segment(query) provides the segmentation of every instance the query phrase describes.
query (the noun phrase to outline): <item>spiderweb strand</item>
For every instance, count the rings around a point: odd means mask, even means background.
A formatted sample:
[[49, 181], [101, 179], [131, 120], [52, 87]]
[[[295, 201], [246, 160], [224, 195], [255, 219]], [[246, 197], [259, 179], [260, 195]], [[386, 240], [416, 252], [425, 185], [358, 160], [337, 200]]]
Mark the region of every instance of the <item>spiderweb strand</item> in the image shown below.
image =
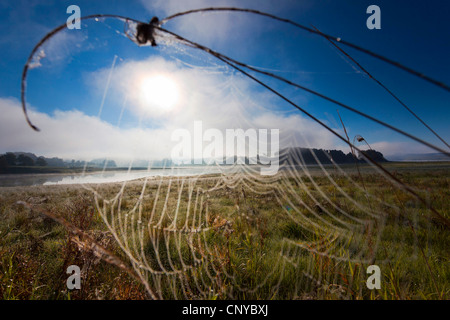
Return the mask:
[[[22, 74], [21, 85], [21, 95], [22, 109], [24, 113], [26, 120], [28, 124], [32, 129], [36, 131], [40, 131], [40, 129], [33, 124], [30, 119], [28, 115], [26, 103], [26, 88], [27, 76], [29, 68], [35, 54], [39, 48], [41, 46], [52, 37], [57, 33], [67, 27], [66, 22], [51, 31], [44, 36], [35, 46], [31, 52], [24, 67]], [[139, 21], [131, 18], [116, 15], [106, 14], [95, 14], [93, 15], [85, 16], [80, 18], [80, 21], [85, 20], [91, 19], [108, 18], [116, 18], [124, 21], [125, 22], [129, 20], [138, 23], [143, 23]]]
[[[336, 293], [340, 298], [352, 297], [351, 287], [353, 283], [361, 280], [361, 273], [356, 273], [359, 264], [372, 262], [380, 242], [381, 233], [387, 214], [384, 207], [401, 212], [395, 204], [386, 203], [374, 193], [368, 197], [368, 202], [375, 200], [381, 205], [378, 213], [352, 198], [322, 164], [314, 151], [310, 150], [320, 169], [331, 183], [338, 195], [343, 195], [348, 202], [333, 202], [329, 191], [315, 179], [301, 152], [290, 157], [286, 167], [275, 176], [267, 177], [260, 176], [258, 170], [249, 166], [236, 164], [209, 182], [208, 178], [190, 177], [161, 179], [151, 182], [147, 177], [136, 185], [130, 182], [123, 182], [118, 191], [111, 199], [92, 186], [86, 185], [86, 189], [94, 194], [96, 208], [119, 246], [125, 254], [133, 268], [130, 272], [152, 292], [151, 298], [158, 299], [169, 297], [189, 299], [214, 298], [220, 295], [234, 299], [239, 292], [250, 295], [260, 290], [270, 299], [278, 293], [290, 266], [295, 267], [295, 287], [316, 290], [322, 288], [342, 290], [342, 284], [350, 289]], [[241, 264], [231, 267], [233, 251], [226, 245], [235, 223], [257, 223], [255, 210], [259, 204], [247, 200], [250, 194], [264, 201], [278, 203], [284, 218], [294, 222], [302, 231], [312, 235], [305, 240], [283, 238], [279, 252], [279, 258], [256, 284], [248, 284], [242, 281], [240, 270]], [[248, 66], [160, 28], [160, 32], [165, 32], [177, 38], [181, 44], [203, 50], [285, 100], [331, 132], [355, 150], [362, 151], [311, 114], [239, 67]], [[398, 184], [421, 201], [448, 227], [448, 221], [442, 217], [412, 188], [406, 185], [363, 152], [362, 156], [392, 182]], [[235, 203], [235, 209], [231, 214], [215, 209], [210, 199], [216, 195], [220, 197], [229, 196]], [[347, 272], [344, 266], [355, 262], [350, 282], [341, 277]], [[225, 241], [221, 246], [210, 242], [210, 236], [213, 231]], [[355, 183], [340, 166], [331, 161], [339, 174], [351, 183]], [[116, 17], [127, 22], [142, 23], [135, 20], [116, 16], [94, 15], [85, 18]], [[22, 83], [22, 101], [25, 114], [25, 87]], [[250, 262], [259, 263], [251, 255], [255, 252], [249, 252]], [[351, 212], [349, 208], [355, 208], [364, 216]], [[301, 163], [299, 170], [292, 167], [297, 163]], [[338, 262], [333, 267], [329, 262], [333, 260]], [[125, 198], [127, 191], [133, 200]], [[309, 257], [305, 265], [305, 251]], [[363, 189], [355, 184], [357, 191]], [[246, 235], [246, 241], [253, 235]], [[63, 29], [65, 24], [53, 34]], [[206, 182], [200, 187], [198, 182]], [[27, 116], [28, 124], [33, 127]]]
[[[229, 65], [237, 65], [241, 66], [253, 71], [279, 80], [303, 90], [330, 102], [362, 116], [392, 130], [420, 143], [445, 155], [450, 157], [450, 152], [444, 150], [432, 144], [417, 137], [398, 128], [380, 120], [361, 111], [331, 98], [325, 95], [279, 76], [269, 72], [263, 71], [233, 59], [227, 56], [212, 50], [212, 49], [191, 41], [179, 35], [165, 29], [158, 27], [154, 27], [157, 29], [173, 36], [189, 45], [204, 51], [214, 56]], [[303, 109], [298, 107], [290, 101], [285, 100], [289, 103], [293, 105], [300, 110], [319, 123], [319, 120], [308, 113]], [[232, 67], [243, 73], [242, 69], [236, 69], [236, 66]], [[340, 139], [346, 141], [346, 140], [339, 136]], [[248, 73], [244, 74], [251, 77]]]
[[[210, 54], [259, 84], [296, 108], [319, 124], [348, 145], [358, 151], [370, 162], [377, 167], [384, 173], [390, 177], [426, 205], [441, 222], [448, 228], [450, 228], [450, 220], [444, 217], [433, 208], [411, 188], [403, 183], [381, 165], [371, 158], [369, 155], [365, 154], [358, 148], [330, 127], [283, 95], [260, 80], [246, 72], [233, 63], [247, 67], [245, 64], [238, 62], [204, 46], [186, 39], [179, 35], [159, 27], [154, 27], [158, 30], [165, 32], [190, 45], [196, 48], [204, 51]], [[249, 69], [281, 80], [294, 86], [300, 87], [307, 91], [324, 98], [325, 99], [362, 115], [365, 114], [346, 105], [314, 91], [291, 82], [283, 78], [264, 71], [260, 71], [251, 67], [248, 67]], [[378, 123], [383, 124], [387, 127], [393, 130], [403, 134], [450, 157], [450, 153], [447, 152], [425, 141], [372, 117], [368, 115], [364, 116]]]
[[[336, 41], [379, 59], [419, 77], [424, 79], [450, 92], [450, 87], [443, 83], [433, 79], [425, 75], [410, 68], [404, 66], [385, 57], [358, 46], [349, 42], [345, 41], [340, 38], [328, 35], [319, 31], [304, 26], [288, 19], [283, 18], [267, 13], [251, 9], [233, 8], [234, 7], [224, 8], [211, 7], [211, 8], [196, 9], [178, 13], [165, 18], [159, 22], [159, 26], [173, 19], [185, 15], [202, 12], [213, 11], [227, 11], [246, 12], [264, 16], [283, 22], [287, 23], [299, 28], [315, 34], [321, 35], [331, 41]], [[63, 24], [50, 32], [34, 47], [24, 67], [22, 76], [21, 91], [22, 108], [27, 122], [32, 129], [39, 132], [39, 128], [32, 124], [27, 113], [25, 98], [26, 84], [26, 80], [28, 69], [34, 55], [39, 47], [55, 34], [65, 28], [67, 24]], [[85, 20], [95, 18], [117, 18], [123, 20], [127, 23], [129, 21], [137, 23], [145, 23], [138, 20], [123, 16], [106, 14], [96, 14], [83, 17], [79, 20]]]

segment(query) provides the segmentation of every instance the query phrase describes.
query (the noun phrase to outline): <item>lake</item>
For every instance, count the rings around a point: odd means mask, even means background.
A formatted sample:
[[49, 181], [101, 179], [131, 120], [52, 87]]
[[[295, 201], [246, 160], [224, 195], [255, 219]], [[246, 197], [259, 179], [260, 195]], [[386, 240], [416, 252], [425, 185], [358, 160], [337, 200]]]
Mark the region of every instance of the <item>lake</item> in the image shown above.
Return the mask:
[[4, 174], [0, 175], [0, 187], [28, 186], [45, 185], [87, 184], [110, 183], [127, 181], [149, 177], [172, 176], [196, 176], [200, 175], [221, 173], [233, 169], [230, 167], [206, 166], [200, 166], [196, 167], [165, 168], [156, 168], [148, 170], [124, 170], [80, 173], [69, 174], [71, 173], [59, 174]]

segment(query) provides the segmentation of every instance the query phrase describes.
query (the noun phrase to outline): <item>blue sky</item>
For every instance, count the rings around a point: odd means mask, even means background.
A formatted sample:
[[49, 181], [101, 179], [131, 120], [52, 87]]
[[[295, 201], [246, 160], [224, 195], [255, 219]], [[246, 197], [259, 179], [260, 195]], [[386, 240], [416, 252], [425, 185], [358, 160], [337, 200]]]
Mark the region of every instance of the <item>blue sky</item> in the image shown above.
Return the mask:
[[[73, 3], [80, 7], [82, 16], [100, 13], [116, 14], [147, 22], [154, 15], [160, 18], [188, 9], [215, 6], [231, 6], [258, 9], [311, 26], [383, 55], [445, 83], [450, 84], [450, 27], [447, 22], [450, 5], [443, 1], [372, 1], [356, 0], [322, 1], [224, 1], [201, 0], [187, 1], [7, 1], [0, 3], [1, 28], [3, 32], [0, 42], [0, 106], [2, 113], [0, 151], [31, 151], [39, 154], [81, 158], [133, 154], [137, 157], [164, 156], [170, 148], [170, 132], [179, 127], [191, 127], [194, 120], [203, 120], [207, 126], [224, 130], [233, 126], [279, 128], [303, 146], [347, 149], [344, 145], [287, 104], [207, 55], [179, 45], [161, 45], [156, 48], [137, 46], [122, 35], [123, 22], [110, 20], [103, 22], [86, 21], [80, 30], [67, 30], [47, 43], [41, 67], [29, 71], [28, 98], [33, 110], [32, 121], [43, 130], [38, 134], [28, 128], [19, 108], [21, 74], [25, 62], [35, 44], [49, 31], [65, 22], [68, 16], [65, 9]], [[250, 65], [265, 68], [367, 113], [441, 147], [445, 146], [375, 83], [359, 72], [324, 39], [286, 25], [249, 14], [235, 13], [219, 13], [186, 16], [166, 23], [165, 28]], [[342, 47], [399, 97], [445, 139], [450, 140], [449, 119], [450, 93], [365, 55]], [[359, 133], [374, 147], [386, 154], [435, 152], [330, 103], [267, 78], [260, 77], [343, 135], [336, 109], [343, 118], [351, 139]], [[167, 111], [143, 106], [148, 101], [136, 87], [156, 70], [168, 76], [177, 88], [179, 101]], [[371, 3], [381, 7], [381, 30], [368, 30], [366, 9]], [[107, 82], [110, 84], [100, 115], [99, 110]], [[115, 66], [111, 72], [113, 57], [117, 56]], [[143, 146], [148, 152], [135, 151]]]

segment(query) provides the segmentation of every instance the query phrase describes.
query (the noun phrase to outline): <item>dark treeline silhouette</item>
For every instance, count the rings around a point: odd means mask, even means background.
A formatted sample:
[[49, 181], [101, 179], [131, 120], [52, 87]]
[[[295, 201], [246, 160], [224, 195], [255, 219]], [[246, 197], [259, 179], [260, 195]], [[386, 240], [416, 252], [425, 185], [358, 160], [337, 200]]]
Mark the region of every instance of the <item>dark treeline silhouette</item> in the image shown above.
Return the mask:
[[[340, 150], [326, 150], [320, 149], [298, 148], [289, 148], [287, 149], [283, 149], [280, 153], [280, 164], [292, 164], [296, 165], [305, 164], [309, 165], [326, 164], [351, 164], [356, 162], [361, 163], [365, 163], [366, 161], [363, 155], [360, 154], [354, 155], [350, 152], [346, 154]], [[377, 162], [387, 162], [382, 153], [374, 150], [366, 150], [361, 152], [363, 153], [372, 159]]]
[[28, 166], [38, 166], [42, 167], [46, 166], [57, 167], [66, 167], [67, 164], [62, 159], [55, 157], [51, 158], [47, 158], [42, 156], [36, 156], [35, 154], [27, 152], [9, 152], [0, 155], [0, 167]]
[[27, 152], [8, 152], [0, 155], [0, 173], [43, 173], [64, 172], [60, 170], [71, 169], [96, 168], [117, 168], [115, 161], [103, 159], [96, 159], [88, 162], [84, 161], [77, 161], [73, 160], [69, 161], [64, 161], [63, 159], [56, 157], [49, 158], [41, 156], [36, 156], [35, 154]]

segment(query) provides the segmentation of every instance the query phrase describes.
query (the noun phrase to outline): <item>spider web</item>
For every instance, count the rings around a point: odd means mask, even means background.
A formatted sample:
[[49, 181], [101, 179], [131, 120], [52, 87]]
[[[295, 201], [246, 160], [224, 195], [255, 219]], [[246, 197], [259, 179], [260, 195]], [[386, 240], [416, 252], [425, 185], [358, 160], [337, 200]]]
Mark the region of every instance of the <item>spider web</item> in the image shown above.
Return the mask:
[[[376, 164], [369, 161], [362, 163], [356, 160], [354, 165], [339, 165], [328, 152], [314, 150], [309, 137], [300, 130], [287, 132], [281, 138], [281, 145], [308, 148], [306, 153], [298, 149], [283, 148], [279, 155], [281, 161], [278, 173], [272, 176], [261, 176], [258, 166], [236, 163], [231, 166], [211, 165], [200, 175], [183, 177], [181, 168], [165, 168], [172, 173], [165, 176], [152, 175], [152, 160], [148, 164], [149, 176], [135, 181], [124, 181], [112, 192], [103, 192], [103, 185], [84, 185], [94, 196], [96, 207], [106, 226], [151, 297], [158, 299], [200, 299], [256, 297], [266, 299], [277, 297], [290, 299], [307, 297], [311, 292], [331, 292], [340, 298], [348, 298], [364, 291], [365, 267], [371, 264], [389, 264], [391, 259], [380, 260], [379, 253], [383, 251], [382, 238], [387, 219], [395, 213], [399, 218], [405, 209], [377, 192], [370, 180], [376, 176], [395, 192], [403, 192], [404, 186]], [[236, 127], [248, 128], [254, 126], [244, 105], [253, 104], [261, 113], [269, 108], [253, 101], [241, 87], [242, 76], [229, 65], [219, 62], [209, 55], [198, 51], [197, 47], [161, 30], [155, 34], [161, 55], [191, 69], [199, 70], [206, 75], [227, 74], [222, 90], [236, 103], [242, 105], [235, 114]], [[138, 22], [123, 18], [111, 19], [95, 18], [96, 24], [118, 36], [135, 38]], [[265, 236], [268, 210], [272, 210], [271, 222], [278, 221], [285, 227], [278, 232], [288, 234], [276, 245], [268, 244]], [[104, 113], [105, 99], [109, 93], [110, 77], [114, 78], [114, 70], [127, 59], [115, 54], [98, 114]], [[27, 66], [34, 71], [40, 69], [46, 58], [46, 49], [40, 46]], [[252, 67], [259, 70], [281, 74], [292, 72], [306, 72]], [[417, 225], [417, 210], [411, 210], [407, 219], [411, 225]], [[370, 80], [351, 63], [351, 70], [345, 72]], [[284, 293], [287, 278], [295, 289]], [[323, 164], [320, 159], [325, 155], [331, 164]], [[305, 160], [305, 155], [314, 159], [314, 165]], [[289, 94], [290, 86], [285, 84], [284, 93]], [[321, 75], [323, 71], [307, 73]], [[123, 118], [123, 108], [117, 123]], [[421, 190], [408, 187], [420, 194]], [[256, 284], [249, 274], [258, 279]], [[418, 258], [415, 252], [410, 259]]]

